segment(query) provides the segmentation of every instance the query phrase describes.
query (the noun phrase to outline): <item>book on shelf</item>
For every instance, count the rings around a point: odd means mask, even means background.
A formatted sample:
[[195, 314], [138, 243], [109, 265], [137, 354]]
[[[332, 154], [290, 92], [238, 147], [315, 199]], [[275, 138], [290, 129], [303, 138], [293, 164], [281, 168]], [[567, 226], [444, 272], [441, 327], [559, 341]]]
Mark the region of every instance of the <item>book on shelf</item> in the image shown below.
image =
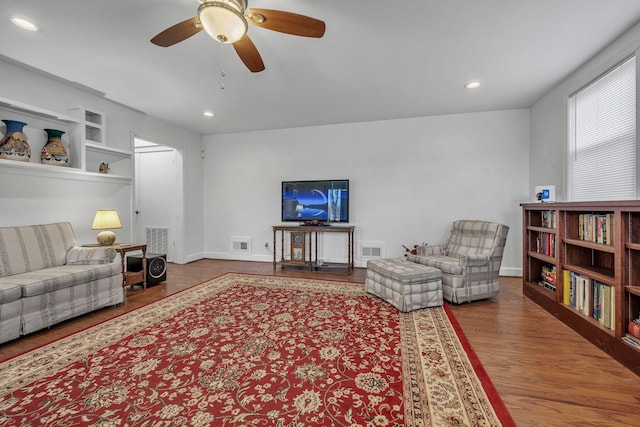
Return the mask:
[[603, 294], [602, 315], [602, 319], [599, 321], [607, 328], [611, 329], [611, 300], [612, 302], [611, 293], [611, 286], [603, 286]]
[[609, 286], [611, 293], [610, 314], [610, 329], [614, 331], [615, 331], [615, 315], [616, 311], [615, 300], [615, 287], [613, 286]]
[[575, 277], [575, 293], [576, 295], [574, 308], [583, 313], [584, 307], [584, 298], [585, 292], [584, 288], [587, 283], [588, 279], [583, 276], [576, 274]]
[[578, 238], [582, 240], [609, 245], [613, 245], [614, 223], [614, 218], [613, 214], [595, 214], [585, 213], [578, 216]]
[[591, 314], [593, 305], [592, 292], [591, 279], [582, 275], [581, 277], [583, 292], [583, 296], [582, 313], [588, 316]]
[[593, 293], [593, 318], [609, 329], [615, 330], [615, 288], [593, 279], [593, 285], [592, 289]]
[[567, 305], [585, 316], [592, 317], [608, 329], [615, 330], [615, 288], [581, 274], [570, 271], [564, 271], [563, 293], [563, 304]]
[[541, 226], [547, 228], [555, 228], [556, 226], [556, 211], [542, 211], [541, 216], [542, 216], [541, 221]]
[[593, 312], [593, 308], [594, 300], [592, 296], [592, 287], [591, 280], [588, 276], [581, 275], [575, 272], [567, 272], [569, 278], [568, 282], [569, 290], [569, 306], [575, 309], [586, 316], [591, 316]]
[[556, 293], [557, 287], [557, 271], [555, 265], [546, 265], [542, 267], [541, 275], [541, 279], [538, 283], [539, 285], [552, 291]]
[[592, 293], [591, 279], [582, 275], [582, 281], [584, 288], [584, 302], [582, 308], [582, 314], [589, 316], [593, 310], [593, 298]]
[[556, 238], [555, 234], [543, 232], [540, 232], [536, 237], [536, 252], [553, 257], [557, 256], [556, 255]]
[[601, 317], [602, 303], [602, 299], [601, 288], [598, 283], [599, 282], [594, 282], [593, 287], [593, 308], [592, 317], [598, 321]]

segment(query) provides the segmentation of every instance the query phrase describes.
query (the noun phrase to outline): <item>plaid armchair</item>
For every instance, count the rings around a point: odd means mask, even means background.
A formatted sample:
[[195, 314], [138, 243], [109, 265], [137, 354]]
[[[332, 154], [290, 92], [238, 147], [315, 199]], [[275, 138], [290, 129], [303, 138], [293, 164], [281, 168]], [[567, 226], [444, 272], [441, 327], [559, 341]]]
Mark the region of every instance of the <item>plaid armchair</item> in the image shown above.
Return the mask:
[[438, 268], [442, 271], [443, 298], [453, 303], [470, 302], [474, 300], [490, 298], [498, 294], [499, 288], [499, 272], [509, 227], [505, 225], [486, 221], [472, 220], [458, 220], [452, 224], [450, 233], [447, 243], [433, 246], [424, 245], [417, 248], [417, 254], [408, 254], [407, 259], [413, 262]]

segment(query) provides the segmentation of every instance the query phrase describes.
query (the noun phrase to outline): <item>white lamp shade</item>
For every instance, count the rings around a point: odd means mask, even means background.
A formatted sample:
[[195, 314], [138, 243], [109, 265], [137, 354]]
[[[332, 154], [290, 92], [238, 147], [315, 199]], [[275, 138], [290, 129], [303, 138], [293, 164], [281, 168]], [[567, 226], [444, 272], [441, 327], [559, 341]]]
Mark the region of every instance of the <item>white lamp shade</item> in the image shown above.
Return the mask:
[[243, 15], [243, 11], [239, 5], [234, 0], [216, 1], [206, 2], [201, 5], [198, 10], [198, 17], [205, 31], [212, 37], [222, 43], [233, 43], [241, 39], [247, 33], [247, 22]]
[[116, 210], [97, 210], [91, 229], [95, 230], [118, 229], [123, 228], [120, 221]]
[[108, 229], [117, 229], [122, 228], [122, 226], [116, 210], [97, 210], [91, 229], [96, 230], [104, 230], [99, 233], [97, 237], [98, 243], [103, 246], [114, 245], [117, 235]]

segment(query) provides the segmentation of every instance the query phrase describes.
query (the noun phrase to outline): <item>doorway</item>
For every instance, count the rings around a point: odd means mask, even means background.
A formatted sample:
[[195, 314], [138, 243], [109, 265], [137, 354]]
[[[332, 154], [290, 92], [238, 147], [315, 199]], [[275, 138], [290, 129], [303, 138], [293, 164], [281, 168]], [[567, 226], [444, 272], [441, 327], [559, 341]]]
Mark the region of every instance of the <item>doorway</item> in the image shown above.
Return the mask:
[[134, 231], [136, 241], [146, 242], [148, 246], [147, 251], [153, 253], [165, 253], [169, 262], [184, 263], [182, 233], [183, 226], [181, 222], [183, 209], [182, 178], [182, 151], [134, 136], [135, 176]]

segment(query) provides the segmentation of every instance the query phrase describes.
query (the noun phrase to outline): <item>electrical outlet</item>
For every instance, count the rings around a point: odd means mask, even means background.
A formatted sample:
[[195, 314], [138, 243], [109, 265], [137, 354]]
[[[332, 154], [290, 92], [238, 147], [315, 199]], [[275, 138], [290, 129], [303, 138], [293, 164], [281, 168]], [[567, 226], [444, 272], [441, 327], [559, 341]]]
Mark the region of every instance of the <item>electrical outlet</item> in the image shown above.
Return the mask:
[[264, 245], [264, 247], [268, 249], [269, 247], [269, 243], [267, 240]]

